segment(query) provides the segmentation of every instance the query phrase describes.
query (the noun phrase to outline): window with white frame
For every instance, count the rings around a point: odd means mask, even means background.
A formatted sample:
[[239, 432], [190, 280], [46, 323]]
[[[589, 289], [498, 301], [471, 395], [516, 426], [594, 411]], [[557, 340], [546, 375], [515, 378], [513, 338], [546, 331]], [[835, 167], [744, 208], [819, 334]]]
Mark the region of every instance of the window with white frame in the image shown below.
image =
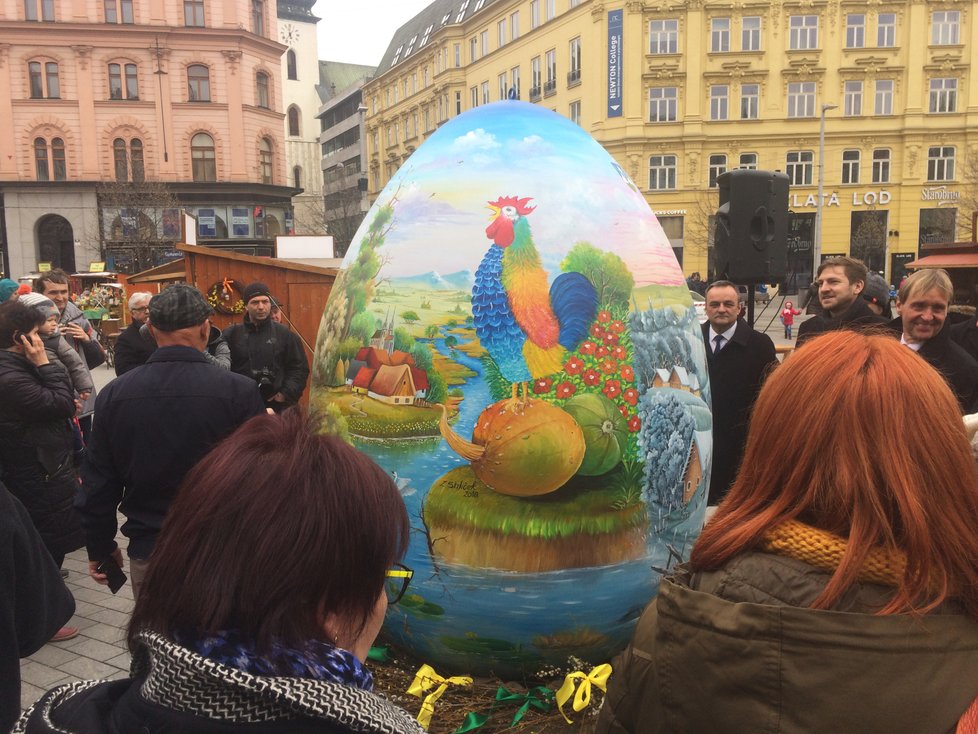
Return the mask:
[[104, 12], [105, 22], [115, 24], [119, 23], [128, 24], [134, 23], [133, 6], [133, 0], [104, 0]]
[[555, 17], [556, 13], [556, 0], [545, 0], [546, 4], [545, 8], [546, 10], [545, 14], [545, 18], [547, 21], [551, 20]]
[[257, 72], [255, 76], [256, 86], [256, 105], [262, 108], [269, 109], [270, 103], [269, 76], [263, 72]]
[[511, 89], [515, 90], [515, 98], [520, 100], [520, 67], [512, 67], [510, 71], [510, 77], [511, 81], [510, 85]]
[[259, 164], [261, 183], [265, 184], [269, 184], [273, 183], [273, 153], [271, 139], [263, 137], [259, 141]]
[[661, 20], [651, 20], [649, 24], [650, 43], [649, 54], [674, 54], [678, 52], [678, 19], [663, 19]]
[[568, 86], [579, 83], [581, 79], [581, 63], [582, 59], [581, 50], [581, 37], [574, 37], [569, 43], [569, 51], [570, 67], [568, 73]]
[[486, 56], [489, 52], [489, 30], [483, 30], [480, 34], [480, 56]]
[[520, 34], [519, 24], [520, 16], [519, 11], [515, 11], [510, 16], [510, 38], [514, 41], [518, 39]]
[[505, 17], [497, 22], [497, 48], [501, 48], [506, 44], [507, 34], [507, 22]]
[[577, 125], [581, 125], [581, 104], [580, 100], [570, 102], [568, 110], [568, 116], [571, 121]]
[[741, 153], [739, 159], [739, 166], [741, 169], [756, 170], [758, 166], [758, 157], [757, 153]]
[[863, 14], [846, 14], [846, 48], [863, 48], [865, 45], [865, 22], [866, 16]]
[[720, 52], [726, 52], [730, 50], [730, 26], [731, 22], [730, 18], [713, 18], [711, 21], [711, 43], [710, 50], [715, 53]]
[[196, 182], [213, 182], [217, 180], [216, 173], [216, 165], [215, 146], [213, 138], [208, 133], [196, 133], [191, 140], [192, 179]]
[[481, 92], [481, 99], [483, 104], [487, 104], [491, 101], [490, 98], [490, 85], [489, 81], [483, 81], [480, 86]]
[[729, 90], [728, 85], [710, 85], [710, 119], [714, 121], [728, 120]]
[[461, 45], [462, 44], [458, 43], [453, 44], [454, 60], [454, 67], [458, 68], [462, 66], [461, 57]]
[[479, 58], [478, 51], [478, 37], [473, 37], [469, 40], [470, 48], [470, 62], [474, 62]]
[[649, 160], [649, 190], [670, 190], [676, 188], [676, 179], [677, 155], [652, 155]]
[[859, 80], [853, 80], [844, 82], [844, 93], [843, 97], [844, 103], [843, 108], [845, 116], [861, 116], [862, 110], [863, 82]]
[[816, 82], [795, 82], [788, 85], [788, 118], [794, 118], [815, 117], [815, 106]]
[[796, 186], [809, 186], [812, 184], [814, 164], [814, 153], [811, 151], [788, 151], [786, 158], [786, 173], [789, 178], [789, 184]]
[[474, 86], [470, 88], [470, 108], [476, 108], [479, 104], [479, 92], [478, 87]]
[[818, 48], [818, 15], [792, 15], [789, 20], [789, 49], [794, 50], [809, 50]]
[[542, 93], [542, 70], [541, 57], [538, 56], [531, 59], [531, 83], [530, 96], [532, 101], [535, 98], [539, 98]]
[[896, 44], [896, 13], [879, 13], [877, 23], [877, 47], [894, 47]]
[[742, 18], [742, 42], [741, 49], [744, 51], [759, 51], [761, 48], [761, 39], [762, 19], [758, 16], [747, 16]]
[[859, 183], [860, 177], [860, 151], [856, 150], [844, 150], [842, 154], [842, 178], [841, 183], [846, 184], [855, 184]]
[[953, 146], [935, 146], [928, 149], [928, 182], [949, 181], [954, 180], [955, 149]]
[[556, 78], [557, 74], [556, 63], [556, 52], [554, 48], [545, 52], [546, 76], [546, 81], [544, 87], [544, 93], [548, 95], [556, 92]]
[[498, 100], [506, 100], [508, 97], [507, 72], [503, 72], [497, 76], [498, 94]]
[[580, 4], [581, 0], [569, 0], [568, 7], [568, 9], [572, 9], [576, 7]]
[[873, 154], [872, 177], [873, 183], [890, 183], [890, 161], [891, 153], [889, 149], [874, 149]]
[[536, 28], [541, 24], [540, 7], [540, 0], [531, 0], [530, 4], [531, 26], [531, 30]]
[[460, 90], [456, 90], [454, 95], [455, 107], [455, 114], [459, 116], [462, 112], [462, 93]]
[[677, 120], [678, 102], [678, 87], [650, 87], [649, 92], [650, 107], [649, 122], [673, 122]]
[[741, 84], [741, 96], [740, 115], [741, 119], [758, 119], [759, 111], [759, 84]]
[[951, 78], [935, 78], [930, 80], [929, 105], [929, 111], [932, 113], [952, 113], [956, 111], [956, 101], [957, 79]]
[[876, 80], [875, 85], [875, 98], [874, 111], [875, 115], [893, 115], [894, 80]]
[[717, 188], [717, 177], [727, 171], [727, 156], [724, 154], [713, 154], [709, 156], [708, 171], [708, 188]]
[[931, 18], [932, 24], [931, 45], [955, 45], [960, 43], [960, 11], [933, 11]]

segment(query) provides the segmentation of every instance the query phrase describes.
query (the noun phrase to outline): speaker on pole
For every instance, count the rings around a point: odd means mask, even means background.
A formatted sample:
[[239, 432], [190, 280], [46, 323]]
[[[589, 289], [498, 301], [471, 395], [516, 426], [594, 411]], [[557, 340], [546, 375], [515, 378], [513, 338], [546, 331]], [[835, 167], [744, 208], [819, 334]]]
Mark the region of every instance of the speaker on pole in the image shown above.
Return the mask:
[[778, 172], [738, 169], [718, 175], [719, 206], [717, 210], [714, 242], [715, 252], [715, 275], [742, 284], [781, 282], [785, 277], [787, 264], [788, 197], [789, 182], [787, 175]]

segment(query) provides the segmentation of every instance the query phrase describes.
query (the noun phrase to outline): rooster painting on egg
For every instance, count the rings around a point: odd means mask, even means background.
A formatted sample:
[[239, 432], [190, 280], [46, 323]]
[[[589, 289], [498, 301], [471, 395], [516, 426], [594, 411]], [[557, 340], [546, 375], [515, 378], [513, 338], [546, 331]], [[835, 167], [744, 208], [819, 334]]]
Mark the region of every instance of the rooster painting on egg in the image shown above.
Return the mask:
[[627, 641], [640, 610], [657, 589], [659, 573], [686, 555], [702, 523], [711, 451], [708, 377], [698, 324], [680, 270], [661, 227], [627, 174], [581, 128], [537, 106], [508, 102], [483, 107], [447, 122], [418, 149], [387, 184], [354, 238], [323, 314], [314, 362], [312, 406], [324, 429], [345, 436], [394, 476], [415, 525], [406, 563], [416, 570], [410, 593], [388, 612], [387, 637], [430, 662], [464, 672], [530, 670], [545, 662], [564, 663], [569, 653], [601, 663]]

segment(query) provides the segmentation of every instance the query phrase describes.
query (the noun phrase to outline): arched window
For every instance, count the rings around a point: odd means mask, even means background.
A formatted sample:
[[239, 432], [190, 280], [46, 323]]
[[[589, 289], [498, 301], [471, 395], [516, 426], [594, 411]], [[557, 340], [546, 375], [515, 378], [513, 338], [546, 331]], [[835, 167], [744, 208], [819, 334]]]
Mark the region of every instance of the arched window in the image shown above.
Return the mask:
[[30, 61], [29, 66], [29, 72], [30, 94], [31, 98], [60, 98], [59, 68], [57, 63], [50, 62]]
[[297, 58], [295, 52], [291, 49], [289, 49], [286, 54], [287, 66], [287, 78], [290, 80], [297, 80]]
[[110, 99], [117, 100], [125, 99], [138, 100], [138, 83], [137, 66], [133, 63], [120, 64], [116, 63], [109, 63], [108, 68]]
[[142, 142], [138, 138], [132, 139], [128, 145], [124, 139], [116, 138], [113, 142], [113, 156], [115, 175], [117, 182], [126, 182], [130, 180], [139, 183], [145, 180]]
[[300, 166], [295, 166], [293, 169], [293, 186], [296, 188], [302, 188], [301, 181], [302, 175], [302, 170]]
[[213, 138], [204, 132], [194, 135], [191, 141], [192, 169], [192, 177], [194, 181], [205, 182], [211, 182], [216, 181], [216, 158]]
[[39, 137], [34, 140], [34, 151], [37, 181], [63, 181], [67, 179], [65, 147], [63, 139], [57, 137], [52, 139], [49, 146], [44, 138]]
[[210, 101], [209, 71], [207, 67], [203, 65], [195, 64], [187, 67], [187, 73], [189, 92], [189, 101]]
[[143, 156], [143, 145], [140, 139], [132, 139], [130, 143], [130, 162], [132, 178], [133, 181], [139, 183], [145, 181], [145, 174]]
[[261, 138], [259, 146], [259, 152], [260, 172], [261, 182], [265, 184], [272, 184], [273, 156], [271, 142], [266, 138]]
[[290, 106], [287, 112], [288, 122], [288, 135], [296, 137], [301, 135], [299, 110], [296, 106]]
[[258, 72], [256, 75], [256, 105], [266, 109], [270, 107], [269, 96], [269, 76], [263, 72]]
[[126, 182], [128, 179], [128, 158], [125, 140], [117, 137], [113, 142], [113, 153], [115, 176], [117, 182]]

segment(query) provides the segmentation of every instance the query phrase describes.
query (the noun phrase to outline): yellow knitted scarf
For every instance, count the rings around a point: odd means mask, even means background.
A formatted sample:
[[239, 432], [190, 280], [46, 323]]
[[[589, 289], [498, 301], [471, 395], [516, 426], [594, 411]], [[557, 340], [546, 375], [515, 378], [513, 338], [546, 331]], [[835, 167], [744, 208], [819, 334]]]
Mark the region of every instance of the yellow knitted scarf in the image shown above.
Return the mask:
[[[763, 537], [761, 547], [765, 551], [797, 559], [828, 572], [833, 572], [838, 568], [847, 547], [846, 539], [791, 519], [766, 532]], [[906, 555], [900, 551], [874, 547], [869, 552], [857, 577], [859, 582], [871, 582], [893, 587], [898, 586], [906, 569]]]

